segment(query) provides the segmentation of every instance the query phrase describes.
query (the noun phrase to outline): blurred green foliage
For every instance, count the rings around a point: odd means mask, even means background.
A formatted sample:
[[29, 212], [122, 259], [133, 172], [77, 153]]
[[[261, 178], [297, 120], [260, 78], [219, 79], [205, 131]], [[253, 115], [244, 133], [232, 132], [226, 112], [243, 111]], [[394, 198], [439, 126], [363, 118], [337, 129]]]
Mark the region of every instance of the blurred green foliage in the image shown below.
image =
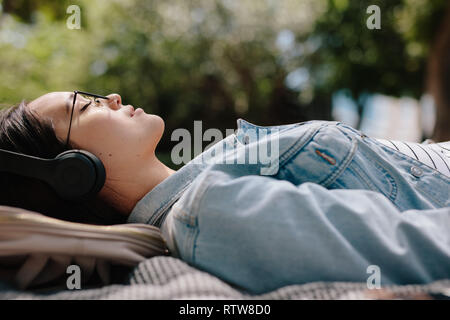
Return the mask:
[[[318, 18], [310, 35], [320, 42], [319, 49], [313, 54], [306, 57], [312, 74], [316, 75], [317, 80], [313, 86], [320, 89], [324, 94], [345, 88], [349, 89], [354, 99], [359, 100], [359, 108], [363, 106], [365, 97], [372, 93], [377, 92], [394, 96], [410, 96], [418, 99], [427, 90], [425, 81], [427, 70], [427, 62], [430, 51], [437, 33], [445, 15], [445, 10], [448, 4], [448, 0], [365, 0], [359, 1], [337, 0], [328, 0], [327, 11]], [[381, 29], [370, 30], [365, 27], [368, 14], [364, 14], [369, 5], [379, 5], [381, 12]]]
[[[364, 0], [360, 1], [340, 0], [192, 0], [188, 1], [172, 0], [157, 1], [139, 0], [52, 1], [48, 0], [2, 0], [0, 17], [0, 103], [8, 106], [24, 99], [31, 100], [49, 91], [84, 90], [101, 94], [120, 93], [124, 102], [162, 116], [166, 122], [166, 136], [159, 148], [164, 151], [171, 149], [170, 133], [177, 127], [192, 128], [194, 120], [203, 120], [203, 128], [235, 128], [235, 119], [241, 117], [262, 125], [294, 122], [312, 119], [330, 119], [330, 103], [333, 92], [346, 87], [356, 99], [372, 92], [419, 97], [423, 93], [427, 56], [437, 27], [443, 15], [446, 0]], [[81, 30], [71, 30], [66, 27], [66, 9], [71, 3], [81, 7]], [[370, 30], [366, 28], [367, 6], [377, 4], [381, 9], [381, 30]]]

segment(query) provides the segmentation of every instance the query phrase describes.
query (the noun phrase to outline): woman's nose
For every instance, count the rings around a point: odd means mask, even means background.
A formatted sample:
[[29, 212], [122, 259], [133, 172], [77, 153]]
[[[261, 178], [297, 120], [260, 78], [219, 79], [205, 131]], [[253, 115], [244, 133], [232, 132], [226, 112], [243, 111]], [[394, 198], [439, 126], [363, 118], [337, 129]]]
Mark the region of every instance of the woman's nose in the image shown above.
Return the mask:
[[118, 94], [111, 94], [107, 96], [108, 98], [108, 103], [111, 108], [116, 109], [120, 109], [121, 107], [122, 100], [120, 95]]

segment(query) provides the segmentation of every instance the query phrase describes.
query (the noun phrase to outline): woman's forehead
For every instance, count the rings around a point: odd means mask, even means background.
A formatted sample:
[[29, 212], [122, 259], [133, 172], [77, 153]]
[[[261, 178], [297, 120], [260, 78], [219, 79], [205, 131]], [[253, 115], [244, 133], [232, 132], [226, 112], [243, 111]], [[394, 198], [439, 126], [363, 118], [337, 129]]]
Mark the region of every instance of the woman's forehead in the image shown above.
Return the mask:
[[39, 97], [29, 103], [30, 105], [34, 105], [44, 103], [53, 103], [51, 104], [60, 103], [64, 103], [71, 97], [73, 97], [73, 92], [50, 92]]
[[48, 112], [55, 113], [66, 113], [70, 104], [70, 102], [73, 96], [73, 92], [51, 92], [39, 97], [28, 104], [31, 109], [39, 112], [48, 113]]

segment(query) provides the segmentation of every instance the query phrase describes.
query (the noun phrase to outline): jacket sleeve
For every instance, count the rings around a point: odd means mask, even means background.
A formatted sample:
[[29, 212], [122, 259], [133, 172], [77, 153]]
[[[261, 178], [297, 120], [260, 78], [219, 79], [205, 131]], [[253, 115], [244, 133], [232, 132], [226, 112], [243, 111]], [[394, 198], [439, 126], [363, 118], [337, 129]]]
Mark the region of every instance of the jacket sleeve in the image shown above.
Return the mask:
[[376, 192], [364, 190], [329, 190], [317, 184], [306, 183], [296, 186], [288, 182], [262, 176], [247, 176], [231, 179], [224, 173], [212, 172], [199, 179], [189, 197], [176, 205], [183, 210], [174, 214], [174, 236], [182, 258], [195, 265], [253, 293], [262, 293], [287, 285], [318, 281], [351, 281], [366, 282], [376, 269], [381, 285], [390, 284], [427, 283], [437, 279], [450, 277], [450, 208], [426, 210], [413, 210], [400, 212], [389, 199]]

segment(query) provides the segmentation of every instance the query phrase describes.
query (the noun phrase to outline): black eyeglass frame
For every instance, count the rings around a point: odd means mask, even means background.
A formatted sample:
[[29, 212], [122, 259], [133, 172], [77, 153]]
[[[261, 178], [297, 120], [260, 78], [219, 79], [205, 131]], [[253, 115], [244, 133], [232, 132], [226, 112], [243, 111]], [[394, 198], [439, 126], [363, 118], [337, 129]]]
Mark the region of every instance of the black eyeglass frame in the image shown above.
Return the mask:
[[108, 97], [95, 94], [82, 91], [74, 91], [71, 114], [70, 118], [68, 134], [67, 135], [66, 142], [65, 144], [67, 148], [69, 140], [71, 130], [72, 118], [73, 118], [74, 108], [76, 102], [76, 98], [78, 94], [80, 94], [92, 97], [108, 100], [109, 99]]

